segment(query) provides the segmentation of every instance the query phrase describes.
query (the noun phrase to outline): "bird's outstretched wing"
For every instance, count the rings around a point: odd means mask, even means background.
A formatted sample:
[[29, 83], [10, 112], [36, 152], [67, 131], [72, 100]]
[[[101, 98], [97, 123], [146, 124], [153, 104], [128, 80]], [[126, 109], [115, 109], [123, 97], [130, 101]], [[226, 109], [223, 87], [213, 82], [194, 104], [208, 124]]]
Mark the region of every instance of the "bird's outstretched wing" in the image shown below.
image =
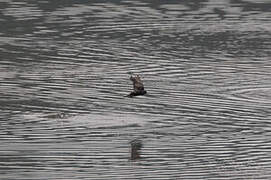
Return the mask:
[[130, 79], [133, 83], [134, 92], [139, 92], [144, 91], [144, 86], [142, 81], [140, 77], [138, 75], [134, 77], [132, 76], [131, 75]]

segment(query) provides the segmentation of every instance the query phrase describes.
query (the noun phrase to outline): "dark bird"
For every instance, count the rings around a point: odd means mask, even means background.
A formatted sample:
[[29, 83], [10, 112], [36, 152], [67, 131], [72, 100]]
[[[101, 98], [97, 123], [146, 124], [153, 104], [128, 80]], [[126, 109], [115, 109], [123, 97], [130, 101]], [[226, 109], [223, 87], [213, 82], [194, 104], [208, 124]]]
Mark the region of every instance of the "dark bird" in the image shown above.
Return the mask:
[[133, 92], [132, 92], [127, 96], [131, 97], [136, 96], [143, 95], [147, 93], [148, 92], [144, 90], [144, 86], [142, 81], [140, 77], [138, 76], [140, 75], [137, 75], [133, 77], [132, 75], [130, 78], [130, 79], [133, 83], [133, 90], [134, 88]]

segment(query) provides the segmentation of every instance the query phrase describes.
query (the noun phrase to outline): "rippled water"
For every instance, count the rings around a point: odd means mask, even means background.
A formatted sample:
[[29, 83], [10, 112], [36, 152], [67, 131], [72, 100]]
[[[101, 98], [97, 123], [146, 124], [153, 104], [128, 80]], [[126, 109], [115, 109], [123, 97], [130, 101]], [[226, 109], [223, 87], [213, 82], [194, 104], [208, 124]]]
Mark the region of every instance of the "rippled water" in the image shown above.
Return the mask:
[[[271, 179], [271, 172], [271, 94], [271, 20], [271, 2], [267, 0], [244, 0], [138, 1], [134, 0], [118, 1], [76, 1], [72, 0], [60, 1], [35, 1], [1, 0], [0, 5], [0, 84], [0, 111], [0, 171], [1, 179], [9, 180], [22, 179], [66, 179], [253, 179]], [[124, 97], [132, 90], [129, 73], [141, 74], [149, 95], [132, 98]], [[129, 142], [137, 138], [143, 141], [141, 159], [129, 162]]]

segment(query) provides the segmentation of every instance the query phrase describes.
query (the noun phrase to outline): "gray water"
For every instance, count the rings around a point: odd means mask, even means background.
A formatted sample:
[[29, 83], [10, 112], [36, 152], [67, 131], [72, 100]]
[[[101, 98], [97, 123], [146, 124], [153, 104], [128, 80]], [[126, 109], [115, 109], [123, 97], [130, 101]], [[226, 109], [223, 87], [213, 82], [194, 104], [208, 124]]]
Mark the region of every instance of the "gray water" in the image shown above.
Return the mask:
[[[92, 1], [60, 0], [56, 1], [42, 0], [33, 1], [1, 0], [0, 5], [0, 174], [0, 180], [26, 180], [129, 179], [271, 179], [271, 21], [271, 2], [267, 0], [190, 0], [150, 1], [130, 0]], [[130, 73], [141, 74], [148, 95], [132, 98], [124, 97], [132, 91], [132, 84], [129, 79]], [[134, 139], [142, 139], [141, 159], [133, 161], [129, 160], [129, 142]]]

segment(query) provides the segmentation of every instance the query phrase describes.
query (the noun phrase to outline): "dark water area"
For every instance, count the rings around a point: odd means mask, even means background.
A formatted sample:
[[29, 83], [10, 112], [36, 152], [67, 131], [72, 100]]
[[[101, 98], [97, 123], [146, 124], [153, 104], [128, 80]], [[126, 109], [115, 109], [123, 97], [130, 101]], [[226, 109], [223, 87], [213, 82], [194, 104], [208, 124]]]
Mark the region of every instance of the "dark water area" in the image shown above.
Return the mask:
[[[271, 0], [171, 0], [167, 1], [149, 0], [113, 0], [109, 1], [41, 0], [34, 1], [2, 0], [0, 6], [0, 179], [7, 180], [41, 180], [110, 179], [271, 179], [271, 8]], [[132, 98], [124, 97], [132, 91], [132, 84], [129, 79], [130, 73], [141, 74], [148, 95]], [[129, 160], [130, 146], [129, 141], [139, 138], [142, 142], [141, 158], [133, 161]]]

